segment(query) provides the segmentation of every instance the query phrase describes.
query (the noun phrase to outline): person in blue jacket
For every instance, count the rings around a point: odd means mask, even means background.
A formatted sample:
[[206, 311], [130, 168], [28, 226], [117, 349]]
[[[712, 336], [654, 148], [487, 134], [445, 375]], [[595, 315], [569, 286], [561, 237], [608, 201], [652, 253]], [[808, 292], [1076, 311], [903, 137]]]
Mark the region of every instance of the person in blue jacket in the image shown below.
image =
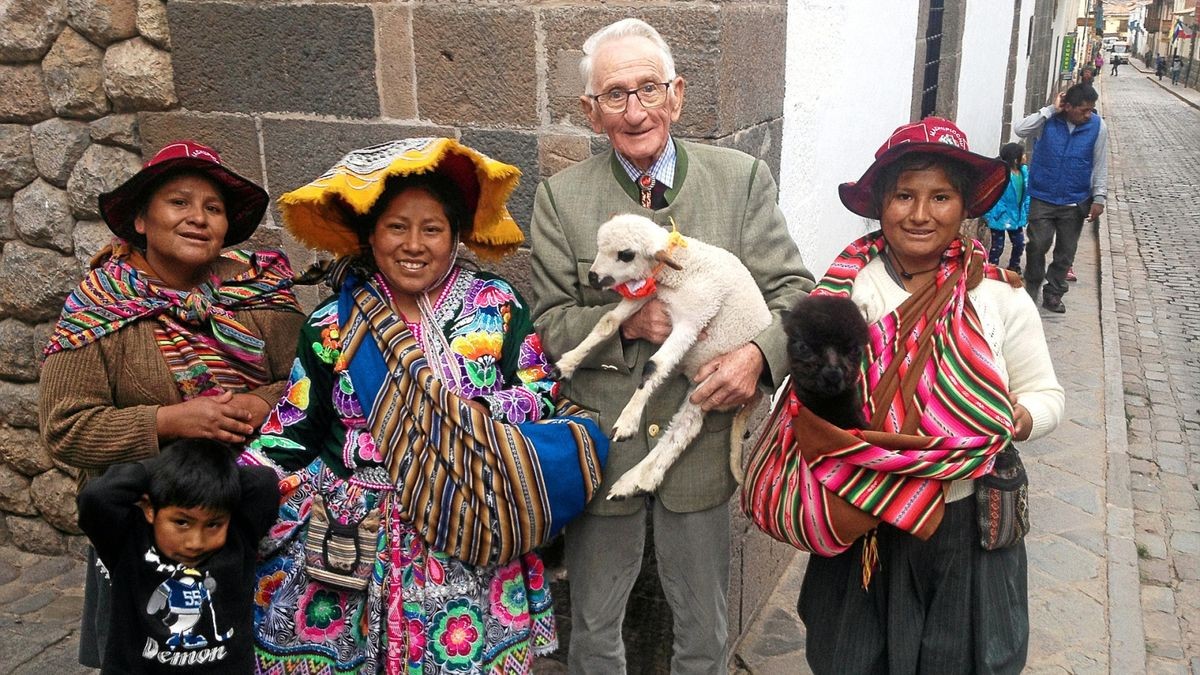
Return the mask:
[[1025, 231], [1030, 203], [1030, 197], [1028, 189], [1028, 170], [1024, 162], [1025, 150], [1020, 143], [1007, 143], [1000, 149], [999, 158], [1007, 164], [1010, 170], [1009, 183], [1001, 198], [983, 217], [991, 231], [991, 244], [989, 254], [989, 262], [998, 266], [1005, 246], [1005, 234], [1011, 239], [1012, 247], [1007, 268], [1018, 273], [1021, 272], [1021, 259], [1025, 246]]

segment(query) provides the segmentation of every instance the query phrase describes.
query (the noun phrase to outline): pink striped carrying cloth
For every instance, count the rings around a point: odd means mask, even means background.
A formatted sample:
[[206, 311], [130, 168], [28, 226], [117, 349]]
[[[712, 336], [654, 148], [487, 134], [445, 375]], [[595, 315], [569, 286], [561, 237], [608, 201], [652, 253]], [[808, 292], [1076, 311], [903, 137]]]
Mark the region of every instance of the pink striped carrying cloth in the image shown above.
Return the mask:
[[63, 310], [44, 352], [48, 356], [56, 352], [84, 347], [139, 320], [154, 320], [156, 342], [184, 400], [228, 391], [239, 392], [251, 390], [266, 383], [269, 376], [263, 340], [237, 320], [236, 310], [264, 309], [301, 312], [293, 292], [293, 272], [283, 251], [265, 250], [253, 253], [230, 249], [221, 255], [247, 268], [229, 279], [219, 279], [215, 274], [195, 288], [184, 292], [168, 288], [153, 276], [142, 252], [116, 238], [108, 256], [85, 277], [65, 301]]
[[[1020, 285], [1018, 277], [986, 263], [980, 243], [961, 239], [948, 247], [933, 283], [917, 291], [898, 308], [870, 326], [870, 341], [863, 360], [861, 385], [870, 430], [842, 430], [821, 419], [802, 406], [789, 387], [773, 408], [769, 421], [752, 450], [741, 498], [742, 508], [761, 531], [779, 540], [826, 558], [841, 553], [882, 520], [926, 540], [940, 524], [944, 505], [944, 486], [948, 481], [978, 477], [991, 471], [994, 455], [1009, 443], [1013, 434], [1012, 404], [967, 292], [986, 277]], [[839, 255], [813, 293], [850, 296], [857, 273], [884, 250], [885, 241], [878, 231], [853, 242]]]

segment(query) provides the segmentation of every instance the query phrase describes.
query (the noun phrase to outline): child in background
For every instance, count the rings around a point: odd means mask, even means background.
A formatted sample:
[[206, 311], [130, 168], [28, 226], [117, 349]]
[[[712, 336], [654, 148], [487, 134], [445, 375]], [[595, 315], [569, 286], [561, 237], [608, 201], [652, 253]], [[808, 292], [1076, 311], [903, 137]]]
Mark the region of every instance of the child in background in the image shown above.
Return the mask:
[[145, 461], [115, 465], [85, 486], [78, 498], [79, 522], [112, 578], [111, 624], [101, 673], [248, 673], [253, 671], [252, 614], [257, 543], [274, 522], [279, 505], [278, 480], [273, 471], [260, 467], [238, 467], [231, 448], [213, 441], [186, 438], [168, 445], [159, 455]]
[[1010, 171], [1009, 184], [999, 201], [983, 216], [991, 232], [991, 244], [989, 254], [989, 262], [998, 266], [1004, 247], [1004, 240], [1006, 233], [1013, 244], [1007, 268], [1019, 274], [1021, 270], [1021, 259], [1025, 246], [1025, 231], [1030, 203], [1030, 196], [1027, 189], [1028, 179], [1028, 170], [1024, 161], [1024, 147], [1017, 143], [1007, 143], [1001, 149], [999, 158], [1007, 164]]

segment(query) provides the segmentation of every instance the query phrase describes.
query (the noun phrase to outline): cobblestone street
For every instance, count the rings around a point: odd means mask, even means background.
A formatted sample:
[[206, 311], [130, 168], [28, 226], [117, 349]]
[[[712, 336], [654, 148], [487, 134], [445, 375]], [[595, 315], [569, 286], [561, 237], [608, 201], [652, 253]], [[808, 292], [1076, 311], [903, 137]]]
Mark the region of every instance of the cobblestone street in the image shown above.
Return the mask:
[[1109, 125], [1115, 168], [1112, 188], [1119, 197], [1117, 218], [1108, 219], [1121, 350], [1125, 416], [1128, 421], [1128, 445], [1148, 672], [1200, 672], [1200, 361], [1200, 289], [1197, 272], [1200, 247], [1196, 229], [1200, 221], [1200, 111], [1170, 94], [1179, 89], [1140, 74], [1106, 79], [1102, 110]]

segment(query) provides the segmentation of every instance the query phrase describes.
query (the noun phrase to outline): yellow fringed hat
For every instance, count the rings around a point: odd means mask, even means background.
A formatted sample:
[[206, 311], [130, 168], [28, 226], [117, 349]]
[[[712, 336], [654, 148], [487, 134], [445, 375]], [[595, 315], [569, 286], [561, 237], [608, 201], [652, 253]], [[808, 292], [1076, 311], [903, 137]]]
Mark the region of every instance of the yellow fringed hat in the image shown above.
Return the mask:
[[453, 139], [445, 138], [414, 138], [391, 141], [350, 152], [316, 180], [281, 196], [278, 201], [285, 226], [303, 245], [342, 256], [360, 252], [360, 240], [337, 203], [341, 202], [359, 214], [366, 214], [384, 190], [386, 178], [435, 171], [451, 179], [461, 190], [470, 220], [469, 229], [462, 234], [463, 243], [481, 259], [496, 260], [512, 253], [525, 239], [505, 204], [519, 181], [520, 171], [517, 167], [497, 161]]

